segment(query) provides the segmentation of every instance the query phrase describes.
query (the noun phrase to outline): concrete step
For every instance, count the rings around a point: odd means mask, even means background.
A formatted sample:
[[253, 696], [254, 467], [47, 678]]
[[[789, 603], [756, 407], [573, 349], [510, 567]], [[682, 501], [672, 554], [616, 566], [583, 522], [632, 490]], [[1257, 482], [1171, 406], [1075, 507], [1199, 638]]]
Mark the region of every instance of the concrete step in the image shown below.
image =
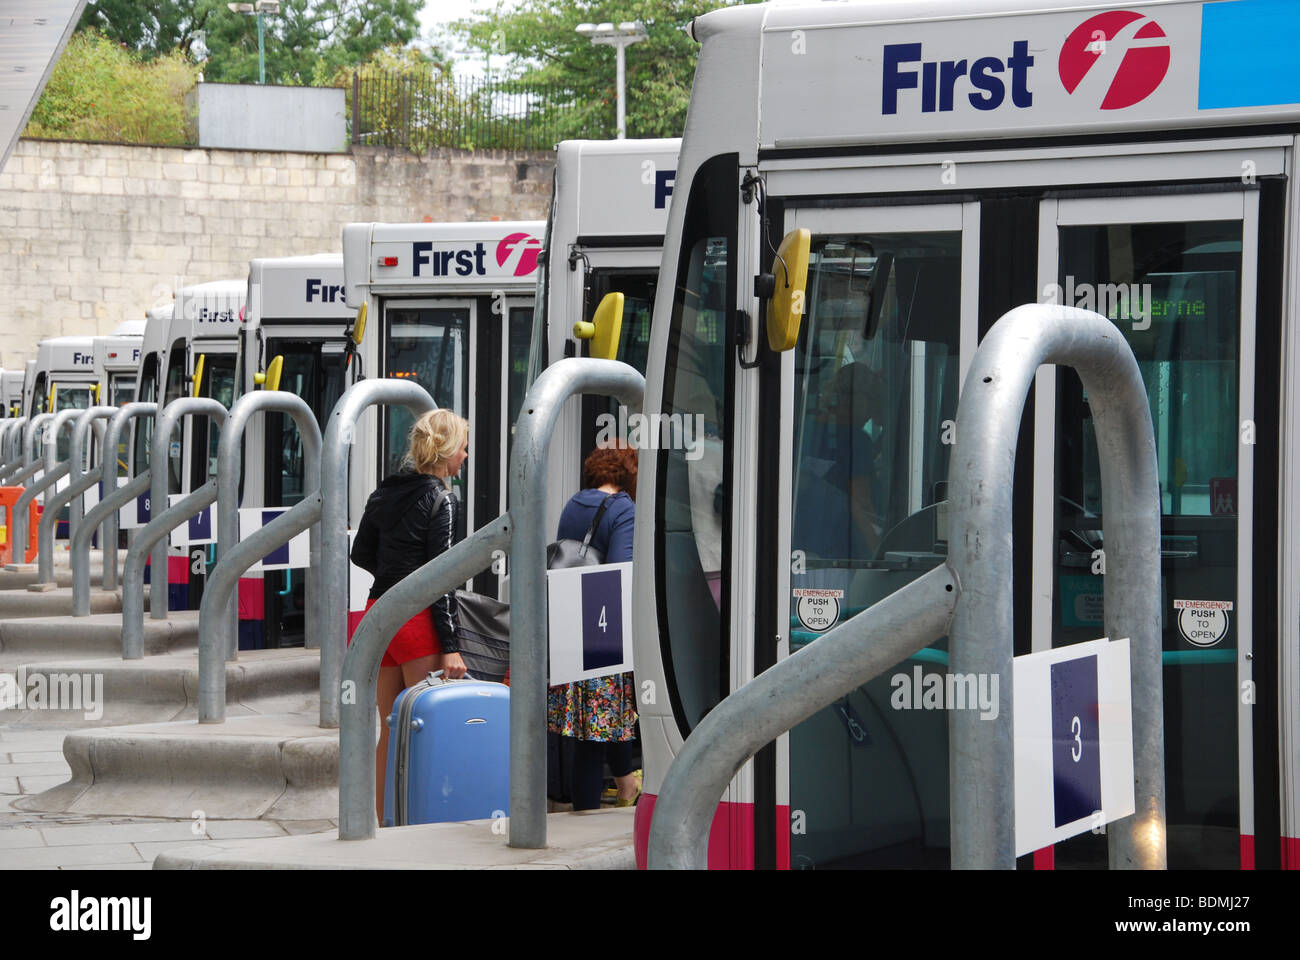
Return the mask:
[[[120, 658], [122, 651], [121, 637], [122, 618], [120, 613], [102, 613], [84, 617], [58, 616], [0, 620], [0, 670], [51, 659]], [[144, 649], [146, 656], [197, 649], [199, 611], [172, 611], [167, 620], [144, 619]]]
[[188, 819], [200, 814], [207, 820], [319, 820], [337, 817], [338, 731], [320, 729], [314, 713], [232, 717], [220, 725], [177, 722], [106, 728], [69, 734], [63, 742], [63, 753], [72, 771], [71, 780], [40, 794], [14, 801], [15, 808], [33, 812], [160, 817]]
[[[27, 696], [27, 709], [15, 702], [1, 714], [9, 724], [74, 724], [78, 726], [147, 723], [198, 720], [198, 653], [194, 649], [146, 657], [142, 660], [103, 659], [49, 660], [18, 666], [12, 691], [38, 691]], [[237, 717], [319, 710], [319, 652], [311, 649], [244, 651], [238, 661], [226, 663], [227, 716]], [[61, 691], [61, 696], [42, 691]]]
[[547, 847], [539, 850], [507, 847], [506, 820], [493, 820], [432, 824], [380, 829], [373, 840], [341, 841], [335, 833], [209, 842], [201, 846], [179, 847], [164, 851], [154, 860], [154, 869], [412, 869], [635, 869], [633, 828], [634, 808], [608, 808], [597, 811], [549, 814], [547, 820]]
[[[0, 591], [15, 589], [23, 589], [39, 581], [37, 563], [29, 564], [9, 564], [0, 569]], [[70, 553], [62, 541], [54, 553], [54, 564], [55, 582], [60, 586], [72, 586], [72, 570], [70, 564]], [[91, 586], [99, 586], [102, 582], [102, 556], [100, 552], [92, 549], [89, 555]], [[118, 575], [120, 576], [125, 563], [126, 551], [119, 551]]]
[[[70, 616], [73, 611], [73, 599], [72, 588], [68, 586], [40, 592], [14, 589], [0, 592], [0, 620], [20, 618]], [[90, 609], [92, 614], [120, 613], [122, 608], [121, 588], [110, 592], [92, 588], [90, 596]], [[149, 585], [144, 588], [144, 606], [148, 611]]]

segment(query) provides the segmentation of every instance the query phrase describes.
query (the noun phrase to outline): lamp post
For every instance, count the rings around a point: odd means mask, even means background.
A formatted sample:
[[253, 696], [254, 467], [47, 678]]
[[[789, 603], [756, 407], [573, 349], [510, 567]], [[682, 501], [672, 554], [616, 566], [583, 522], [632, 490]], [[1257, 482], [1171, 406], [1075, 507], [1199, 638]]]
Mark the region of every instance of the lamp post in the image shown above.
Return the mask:
[[624, 89], [625, 83], [625, 48], [630, 45], [647, 39], [648, 35], [644, 24], [639, 21], [625, 21], [616, 25], [608, 22], [599, 24], [584, 23], [577, 26], [575, 30], [595, 44], [611, 45], [616, 48], [617, 80], [617, 139], [624, 139], [626, 135]]
[[250, 15], [256, 15], [257, 21], [259, 64], [259, 84], [265, 84], [264, 29], [264, 15], [268, 14], [275, 15], [279, 13], [280, 7], [280, 0], [256, 0], [256, 3], [246, 2], [231, 2], [227, 4], [228, 9], [235, 13]]

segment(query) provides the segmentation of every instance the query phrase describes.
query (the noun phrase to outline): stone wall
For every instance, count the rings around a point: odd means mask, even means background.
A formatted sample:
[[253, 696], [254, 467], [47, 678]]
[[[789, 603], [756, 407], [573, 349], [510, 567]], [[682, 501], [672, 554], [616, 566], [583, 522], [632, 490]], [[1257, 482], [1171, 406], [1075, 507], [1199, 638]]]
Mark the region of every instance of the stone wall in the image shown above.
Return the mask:
[[20, 369], [46, 336], [106, 334], [125, 319], [142, 319], [146, 308], [169, 301], [177, 285], [246, 276], [250, 258], [339, 251], [343, 224], [353, 221], [407, 222], [545, 218], [555, 157], [550, 151], [441, 151], [422, 157], [375, 148], [359, 148], [350, 154], [315, 154], [151, 147], [21, 140], [0, 177], [0, 367]]

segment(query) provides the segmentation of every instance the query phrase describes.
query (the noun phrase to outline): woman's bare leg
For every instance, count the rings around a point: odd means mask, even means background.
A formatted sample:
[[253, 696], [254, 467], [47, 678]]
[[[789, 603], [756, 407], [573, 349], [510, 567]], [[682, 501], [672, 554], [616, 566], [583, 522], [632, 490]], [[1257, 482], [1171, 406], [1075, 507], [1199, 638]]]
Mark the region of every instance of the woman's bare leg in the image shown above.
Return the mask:
[[379, 823], [383, 824], [385, 782], [390, 728], [385, 720], [392, 712], [395, 701], [404, 688], [402, 666], [380, 667], [377, 688], [377, 699], [380, 721], [380, 733], [376, 755], [376, 812]]

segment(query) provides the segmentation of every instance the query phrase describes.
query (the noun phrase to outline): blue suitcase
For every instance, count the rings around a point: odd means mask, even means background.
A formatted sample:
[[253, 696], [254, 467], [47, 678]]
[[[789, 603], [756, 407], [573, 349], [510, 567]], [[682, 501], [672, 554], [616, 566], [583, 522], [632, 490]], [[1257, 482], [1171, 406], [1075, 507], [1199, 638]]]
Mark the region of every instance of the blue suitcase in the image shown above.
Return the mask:
[[401, 692], [387, 721], [390, 728], [385, 785], [384, 826], [483, 819], [507, 815], [509, 798], [509, 688], [502, 684], [476, 680], [449, 680], [433, 675]]

